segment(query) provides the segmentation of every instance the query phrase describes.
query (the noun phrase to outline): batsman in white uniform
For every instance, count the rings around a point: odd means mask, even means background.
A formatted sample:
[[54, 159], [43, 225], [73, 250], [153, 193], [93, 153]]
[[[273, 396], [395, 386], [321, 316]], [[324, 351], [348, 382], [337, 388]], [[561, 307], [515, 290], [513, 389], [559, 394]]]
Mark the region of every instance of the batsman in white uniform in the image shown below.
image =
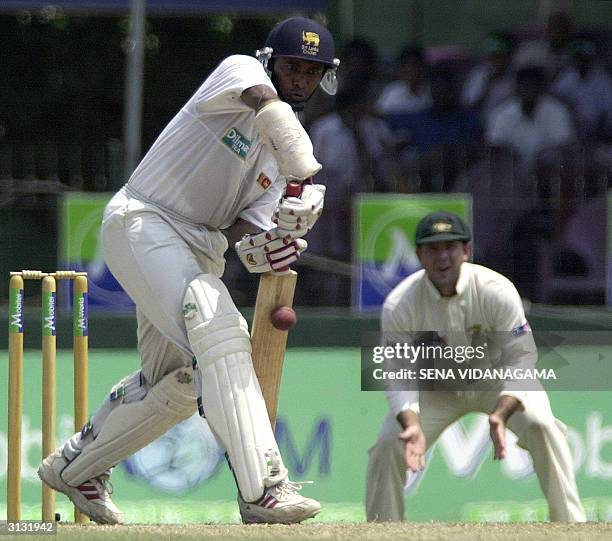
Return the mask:
[[[404, 521], [404, 489], [408, 473], [423, 470], [425, 452], [448, 426], [469, 412], [488, 413], [495, 460], [505, 458], [505, 427], [517, 434], [519, 445], [529, 452], [543, 492], [549, 504], [550, 520], [557, 521], [584, 522], [585, 518], [575, 481], [572, 461], [565, 434], [565, 425], [554, 417], [546, 393], [537, 380], [528, 386], [525, 381], [509, 380], [486, 383], [478, 390], [469, 390], [469, 382], [458, 382], [457, 391], [447, 387], [438, 390], [388, 385], [386, 392], [390, 409], [375, 444], [369, 451], [366, 494], [367, 521]], [[416, 235], [417, 254], [423, 268], [402, 281], [387, 297], [382, 310], [381, 329], [386, 343], [414, 343], [426, 333], [448, 347], [477, 343], [486, 344], [486, 355], [472, 353], [472, 363], [482, 369], [500, 366], [530, 368], [537, 359], [537, 350], [517, 290], [507, 278], [487, 268], [469, 263], [471, 252], [471, 237], [468, 227], [456, 214], [435, 211], [423, 218], [417, 226]], [[422, 367], [431, 364], [431, 360], [421, 360]]]
[[200, 409], [227, 455], [239, 490], [239, 506], [243, 522], [294, 523], [315, 516], [320, 510], [319, 502], [299, 495], [300, 486], [290, 481], [278, 449], [251, 359], [251, 343], [247, 323], [237, 309], [220, 278], [224, 271], [224, 253], [231, 243], [250, 272], [280, 270], [295, 261], [307, 243], [301, 237], [311, 228], [323, 208], [324, 186], [306, 184], [300, 197], [282, 197], [288, 180], [304, 181], [320, 170], [309, 139], [296, 115], [319, 85], [330, 94], [336, 93], [336, 67], [333, 39], [326, 28], [311, 19], [296, 17], [279, 22], [267, 37], [266, 46], [253, 57], [234, 55], [221, 62], [162, 132], [130, 178], [106, 207], [101, 233], [105, 262], [137, 306], [138, 340], [142, 368], [119, 382], [85, 428], [43, 461], [38, 474], [45, 483], [67, 495], [79, 509], [99, 523], [120, 523], [123, 517], [108, 494], [107, 483], [112, 467]]

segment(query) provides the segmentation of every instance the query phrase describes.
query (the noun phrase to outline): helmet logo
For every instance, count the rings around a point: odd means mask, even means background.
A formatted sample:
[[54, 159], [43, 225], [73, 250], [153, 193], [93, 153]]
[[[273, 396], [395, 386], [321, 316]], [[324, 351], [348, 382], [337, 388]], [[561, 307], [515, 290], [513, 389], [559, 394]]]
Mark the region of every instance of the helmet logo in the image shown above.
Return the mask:
[[306, 31], [302, 31], [302, 53], [308, 55], [316, 56], [319, 52], [320, 36], [316, 32]]

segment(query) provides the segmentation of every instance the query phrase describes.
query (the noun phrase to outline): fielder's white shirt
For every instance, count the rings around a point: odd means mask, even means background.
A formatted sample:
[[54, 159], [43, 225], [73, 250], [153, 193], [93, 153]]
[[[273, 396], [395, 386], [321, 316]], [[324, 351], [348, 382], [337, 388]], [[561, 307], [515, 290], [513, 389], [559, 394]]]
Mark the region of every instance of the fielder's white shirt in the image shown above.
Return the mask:
[[[424, 270], [417, 271], [402, 281], [387, 297], [382, 309], [381, 328], [388, 343], [394, 340], [402, 343], [408, 341], [420, 332], [435, 331], [444, 337], [449, 346], [470, 345], [473, 334], [479, 331], [487, 340], [488, 354], [481, 368], [492, 367], [499, 363], [503, 350], [504, 363], [527, 366], [535, 361], [536, 350], [532, 335], [526, 320], [520, 296], [512, 282], [500, 274], [486, 267], [463, 262], [456, 288], [457, 294], [451, 297], [443, 297], [427, 277]], [[395, 415], [401, 411], [418, 408], [418, 391], [414, 390], [386, 391], [390, 406]], [[525, 393], [509, 382], [500, 393], [514, 396], [520, 400]]]
[[265, 85], [274, 88], [262, 65], [253, 56], [233, 55], [221, 62], [161, 133], [130, 178], [127, 187], [129, 195], [155, 205], [187, 221], [213, 228], [227, 228], [240, 217], [263, 229], [273, 228], [271, 217], [285, 185], [279, 178], [277, 164], [272, 154], [265, 146], [255, 127], [255, 112], [240, 99], [244, 90], [257, 85]]

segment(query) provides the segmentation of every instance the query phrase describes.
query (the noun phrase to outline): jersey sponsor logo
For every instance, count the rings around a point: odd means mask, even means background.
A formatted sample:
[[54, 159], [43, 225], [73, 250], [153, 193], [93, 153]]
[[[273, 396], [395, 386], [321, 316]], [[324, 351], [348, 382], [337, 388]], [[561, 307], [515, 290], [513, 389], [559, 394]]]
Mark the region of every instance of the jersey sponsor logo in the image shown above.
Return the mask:
[[308, 31], [302, 31], [302, 53], [308, 55], [317, 56], [319, 52], [320, 37], [317, 33]]
[[265, 190], [269, 188], [272, 183], [269, 177], [262, 172], [260, 174], [257, 179], [257, 183]]
[[247, 138], [236, 128], [232, 127], [223, 138], [222, 141], [226, 146], [242, 159], [245, 159], [251, 147], [251, 141]]

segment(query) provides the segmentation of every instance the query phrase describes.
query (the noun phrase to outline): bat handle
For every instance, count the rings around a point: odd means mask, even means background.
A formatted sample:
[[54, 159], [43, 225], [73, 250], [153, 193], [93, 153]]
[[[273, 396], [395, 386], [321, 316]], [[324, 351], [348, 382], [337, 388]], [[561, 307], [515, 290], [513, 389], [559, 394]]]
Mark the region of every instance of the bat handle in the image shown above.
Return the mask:
[[287, 184], [284, 197], [299, 197], [301, 194], [303, 189], [302, 184], [296, 181], [288, 181]]
[[302, 181], [298, 181], [292, 180], [287, 182], [285, 193], [285, 197], [299, 197], [303, 190], [303, 186], [306, 184], [312, 184], [312, 177], [308, 177], [308, 178]]

